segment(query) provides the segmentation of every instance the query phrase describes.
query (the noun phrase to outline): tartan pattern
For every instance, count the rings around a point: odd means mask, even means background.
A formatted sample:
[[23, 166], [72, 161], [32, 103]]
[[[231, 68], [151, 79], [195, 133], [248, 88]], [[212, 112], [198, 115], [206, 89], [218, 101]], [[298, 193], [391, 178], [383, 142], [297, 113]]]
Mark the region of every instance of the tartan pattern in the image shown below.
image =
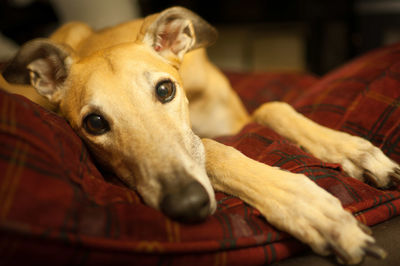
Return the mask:
[[[150, 264], [171, 265], [250, 265], [271, 263], [303, 251], [306, 247], [285, 233], [278, 231], [268, 224], [258, 211], [234, 197], [217, 192], [218, 211], [205, 222], [197, 225], [182, 225], [168, 219], [159, 212], [144, 205], [136, 193], [119, 184], [113, 175], [98, 170], [85, 146], [64, 120], [20, 96], [8, 94], [0, 90], [0, 265], [26, 265], [38, 263], [61, 265], [81, 264], [86, 265]], [[292, 104], [302, 113], [322, 124], [366, 137], [379, 146], [394, 160], [399, 161], [399, 124], [398, 104], [400, 97], [399, 77], [400, 45], [394, 45], [365, 55], [321, 79], [309, 75], [289, 73], [255, 74], [232, 74], [228, 75], [248, 109], [253, 110], [260, 104], [269, 100], [284, 100]], [[324, 163], [306, 153], [268, 128], [255, 124], [249, 124], [237, 135], [217, 139], [222, 142], [237, 148], [251, 158], [295, 172], [303, 173], [341, 200], [345, 208], [353, 212], [359, 220], [369, 225], [376, 224], [399, 214], [400, 202], [399, 188], [383, 191], [345, 176], [338, 165]]]

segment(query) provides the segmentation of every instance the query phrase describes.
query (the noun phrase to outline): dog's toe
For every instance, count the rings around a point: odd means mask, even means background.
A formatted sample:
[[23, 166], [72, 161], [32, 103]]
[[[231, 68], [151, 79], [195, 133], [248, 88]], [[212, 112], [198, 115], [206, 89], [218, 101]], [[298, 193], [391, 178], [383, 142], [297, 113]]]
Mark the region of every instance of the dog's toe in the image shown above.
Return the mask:
[[[339, 263], [348, 265], [357, 264], [363, 261], [365, 257], [369, 256], [378, 259], [385, 259], [388, 253], [382, 248], [376, 244], [373, 238], [362, 237], [362, 233], [360, 234], [358, 233], [360, 236], [359, 240], [355, 246], [344, 246], [334, 242], [331, 242], [330, 245], [331, 252], [330, 253], [334, 254], [336, 258]], [[358, 228], [362, 230], [362, 232], [370, 236], [372, 232], [370, 228], [361, 222], [357, 221]], [[355, 230], [355, 234], [357, 234]]]
[[368, 183], [370, 183], [374, 185], [375, 187], [379, 187], [388, 186], [388, 183], [385, 182], [385, 185], [384, 185], [377, 181], [379, 181], [378, 175], [377, 177], [373, 172], [372, 172], [368, 170], [364, 170], [363, 175], [364, 180]]
[[363, 179], [376, 187], [383, 189], [388, 189], [392, 187], [396, 186], [400, 184], [400, 169], [397, 164], [393, 162], [386, 157], [387, 163], [382, 163], [378, 161], [374, 164], [376, 168], [371, 170], [367, 169], [364, 169], [363, 174]]
[[374, 257], [378, 259], [385, 259], [387, 255], [387, 252], [382, 248], [374, 243], [368, 243], [368, 245], [363, 248], [364, 252], [368, 255]]
[[354, 261], [354, 258], [348, 254], [345, 250], [337, 246], [332, 246], [331, 249], [332, 249], [332, 253], [336, 256], [336, 260], [341, 264], [351, 264], [352, 261]]
[[382, 260], [386, 258], [387, 256], [387, 252], [382, 248], [374, 243], [370, 242], [368, 242], [361, 250], [361, 254], [357, 256], [353, 256], [340, 247], [332, 247], [332, 253], [336, 256], [336, 260], [341, 264], [351, 265], [358, 264], [362, 262], [366, 256], [370, 256], [374, 258]]
[[396, 167], [393, 171], [389, 173], [389, 176], [392, 182], [397, 185], [400, 184], [400, 168], [398, 167]]
[[376, 175], [372, 172], [368, 170], [364, 170], [363, 175], [363, 180], [367, 183], [381, 189], [388, 189], [394, 186], [399, 180], [396, 181], [397, 178], [392, 175], [392, 172], [382, 178]]
[[358, 227], [365, 233], [369, 235], [372, 235], [372, 230], [369, 228], [371, 227], [369, 227], [363, 223], [357, 220]]

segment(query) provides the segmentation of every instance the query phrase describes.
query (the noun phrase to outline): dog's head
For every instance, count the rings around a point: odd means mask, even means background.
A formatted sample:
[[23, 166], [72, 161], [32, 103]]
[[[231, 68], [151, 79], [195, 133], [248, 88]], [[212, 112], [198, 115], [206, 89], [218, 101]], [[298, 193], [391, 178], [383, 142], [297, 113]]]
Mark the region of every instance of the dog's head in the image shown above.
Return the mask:
[[182, 85], [178, 71], [180, 63], [185, 53], [193, 49], [206, 46], [215, 40], [216, 32], [210, 25], [193, 13], [183, 8], [170, 8], [161, 13], [146, 18], [136, 42], [117, 45], [97, 52], [81, 59], [68, 47], [43, 39], [34, 40], [24, 45], [14, 59], [3, 73], [6, 80], [16, 83], [30, 83], [41, 94], [58, 107], [59, 111], [86, 143], [99, 162], [113, 171], [125, 182], [140, 193], [146, 204], [161, 210], [172, 218], [185, 221], [195, 221], [203, 219], [215, 210], [216, 204], [213, 190], [205, 170], [205, 154], [201, 140], [191, 131], [188, 110], [188, 103]]

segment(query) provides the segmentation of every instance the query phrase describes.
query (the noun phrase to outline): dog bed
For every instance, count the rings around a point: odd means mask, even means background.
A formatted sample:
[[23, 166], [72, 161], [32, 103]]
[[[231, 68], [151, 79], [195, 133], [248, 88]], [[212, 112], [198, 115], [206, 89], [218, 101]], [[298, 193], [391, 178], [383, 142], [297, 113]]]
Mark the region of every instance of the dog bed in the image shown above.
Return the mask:
[[[203, 223], [192, 225], [184, 225], [170, 220], [159, 212], [146, 206], [135, 192], [126, 188], [111, 174], [98, 168], [85, 146], [65, 120], [20, 96], [0, 91], [0, 265], [25, 265], [38, 264], [61, 265], [139, 265], [146, 264], [169, 265], [256, 265], [270, 263], [298, 254], [308, 248], [287, 234], [276, 230], [254, 209], [237, 198], [218, 192], [216, 196], [218, 203], [217, 212]], [[323, 125], [364, 137], [379, 147], [393, 160], [400, 162], [400, 43], [373, 51], [320, 78], [305, 74], [291, 73], [227, 74], [249, 111], [253, 110], [263, 102], [279, 100], [288, 102], [306, 116]], [[266, 127], [254, 123], [246, 126], [235, 136], [219, 137], [218, 141], [235, 147], [253, 159], [294, 172], [305, 174], [322, 187], [339, 198], [346, 209], [354, 213], [358, 220], [369, 225], [375, 225], [399, 214], [400, 204], [400, 186], [385, 190], [380, 190], [344, 175], [339, 164], [329, 164], [320, 161]]]

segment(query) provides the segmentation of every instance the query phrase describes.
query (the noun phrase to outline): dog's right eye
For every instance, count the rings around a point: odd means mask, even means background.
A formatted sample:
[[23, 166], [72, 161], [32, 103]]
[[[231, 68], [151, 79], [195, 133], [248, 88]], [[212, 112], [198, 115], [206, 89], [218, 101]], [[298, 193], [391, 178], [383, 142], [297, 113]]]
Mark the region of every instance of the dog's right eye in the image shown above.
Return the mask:
[[106, 119], [104, 119], [101, 115], [95, 114], [88, 114], [84, 119], [84, 123], [83, 123], [85, 130], [89, 133], [93, 135], [100, 135], [105, 133], [110, 130], [109, 125]]

